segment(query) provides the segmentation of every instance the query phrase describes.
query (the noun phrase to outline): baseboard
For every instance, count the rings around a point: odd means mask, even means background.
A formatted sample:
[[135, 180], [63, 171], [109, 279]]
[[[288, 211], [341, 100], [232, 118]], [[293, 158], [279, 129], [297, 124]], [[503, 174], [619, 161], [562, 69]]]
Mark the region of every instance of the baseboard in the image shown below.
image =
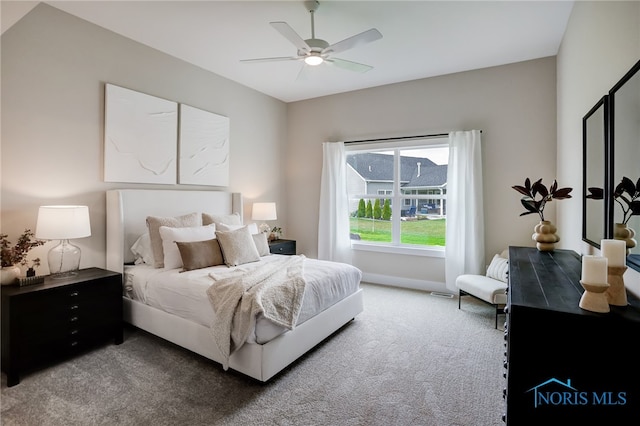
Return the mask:
[[446, 287], [445, 283], [414, 279], [390, 276], [379, 274], [375, 274], [363, 272], [362, 281], [375, 284], [420, 290], [430, 292], [451, 293]]

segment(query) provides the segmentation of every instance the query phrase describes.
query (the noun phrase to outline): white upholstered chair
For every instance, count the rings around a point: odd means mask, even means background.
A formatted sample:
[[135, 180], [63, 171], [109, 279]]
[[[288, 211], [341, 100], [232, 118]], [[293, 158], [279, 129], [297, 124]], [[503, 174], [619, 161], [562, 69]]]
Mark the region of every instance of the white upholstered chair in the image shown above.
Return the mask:
[[508, 262], [508, 249], [499, 254], [495, 254], [487, 270], [486, 275], [477, 275], [467, 274], [458, 276], [456, 280], [456, 286], [459, 291], [459, 310], [461, 307], [461, 302], [462, 296], [469, 295], [495, 307], [495, 326], [497, 329], [498, 315], [504, 313], [504, 308], [507, 302]]

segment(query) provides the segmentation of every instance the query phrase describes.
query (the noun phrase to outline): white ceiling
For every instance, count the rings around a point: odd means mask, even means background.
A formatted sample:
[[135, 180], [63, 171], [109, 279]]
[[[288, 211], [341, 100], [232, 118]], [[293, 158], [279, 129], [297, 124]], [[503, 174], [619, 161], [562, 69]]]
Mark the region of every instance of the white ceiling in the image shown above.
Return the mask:
[[[289, 102], [371, 87], [556, 55], [573, 5], [573, 1], [346, 1], [339, 0], [321, 1], [315, 16], [315, 36], [332, 44], [371, 28], [376, 28], [383, 34], [383, 39], [334, 55], [340, 58], [373, 66], [372, 71], [362, 74], [327, 65], [311, 68], [300, 77], [301, 61], [241, 63], [241, 59], [296, 55], [296, 48], [270, 25], [270, 21], [286, 21], [304, 40], [311, 37], [310, 15], [303, 1], [263, 1], [48, 1], [47, 4], [271, 96]], [[7, 2], [2, 0], [3, 31], [33, 6], [36, 2]]]

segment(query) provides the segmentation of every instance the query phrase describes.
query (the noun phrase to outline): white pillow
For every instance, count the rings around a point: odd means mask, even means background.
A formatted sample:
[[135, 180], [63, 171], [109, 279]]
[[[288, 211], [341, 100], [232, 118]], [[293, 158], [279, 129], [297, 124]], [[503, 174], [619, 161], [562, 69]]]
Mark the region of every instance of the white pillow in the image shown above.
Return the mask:
[[258, 234], [259, 232], [257, 225], [258, 224], [253, 223], [246, 225], [227, 224], [223, 223], [219, 223], [218, 225], [217, 223], [217, 230], [224, 231], [231, 231], [239, 229], [245, 226], [248, 228], [250, 234], [253, 235]]
[[487, 270], [486, 276], [491, 278], [505, 282], [508, 282], [508, 259], [504, 258], [497, 254], [493, 258]]
[[136, 241], [131, 248], [131, 252], [135, 255], [135, 264], [139, 264], [143, 263], [148, 264], [153, 266], [154, 262], [153, 252], [151, 248], [150, 236], [148, 232], [141, 235]]
[[182, 227], [178, 228], [163, 226], [159, 227], [159, 232], [162, 239], [162, 244], [164, 256], [164, 268], [170, 269], [181, 268], [183, 265], [181, 256], [176, 242], [190, 242], [210, 240], [215, 238], [215, 224], [205, 226], [189, 227]]

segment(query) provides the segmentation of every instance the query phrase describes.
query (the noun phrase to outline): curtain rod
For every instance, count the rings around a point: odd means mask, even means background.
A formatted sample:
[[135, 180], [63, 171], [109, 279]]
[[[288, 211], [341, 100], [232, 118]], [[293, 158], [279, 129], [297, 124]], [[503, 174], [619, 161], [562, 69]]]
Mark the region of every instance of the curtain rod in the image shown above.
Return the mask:
[[[430, 138], [445, 137], [449, 135], [448, 133], [438, 133], [436, 134], [416, 135], [410, 136], [390, 137], [386, 138], [370, 139], [357, 140], [345, 141], [344, 144], [351, 144], [366, 143], [386, 141], [392, 141], [412, 139], [421, 139]], [[482, 129], [480, 132], [482, 133]]]

